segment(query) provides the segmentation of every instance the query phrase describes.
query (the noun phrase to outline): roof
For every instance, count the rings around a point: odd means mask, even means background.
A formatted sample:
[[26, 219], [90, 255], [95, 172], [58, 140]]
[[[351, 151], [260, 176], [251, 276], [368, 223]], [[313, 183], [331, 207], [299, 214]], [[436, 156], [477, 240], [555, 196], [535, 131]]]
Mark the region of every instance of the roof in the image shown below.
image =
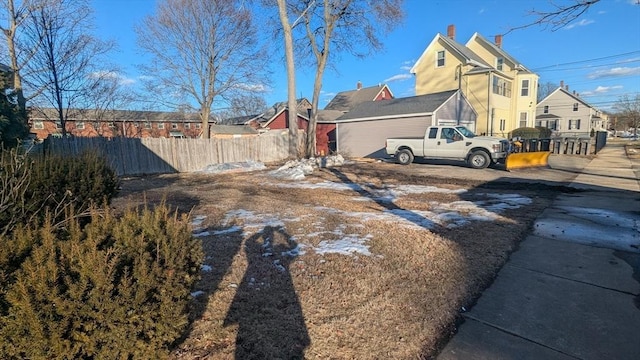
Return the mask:
[[556, 93], [559, 92], [563, 93], [574, 100], [579, 102], [588, 107], [597, 110], [597, 108], [591, 105], [581, 98], [564, 89], [563, 87], [558, 87], [557, 89], [552, 92], [543, 99], [538, 103], [538, 106], [542, 104], [549, 98]]
[[[69, 109], [68, 113], [67, 120], [72, 121], [76, 120], [87, 121], [135, 121], [158, 122], [201, 122], [199, 114], [195, 113], [170, 112], [154, 111], [122, 110], [110, 110], [98, 111], [91, 109]], [[35, 119], [57, 119], [58, 115], [57, 110], [50, 108], [33, 108], [30, 115]]]
[[464, 45], [459, 43], [452, 39], [439, 33], [438, 33], [431, 42], [425, 49], [423, 53], [410, 70], [410, 73], [416, 74], [416, 68], [420, 63], [434, 43], [440, 40], [450, 48], [452, 52], [457, 54], [464, 65], [470, 65], [480, 69], [483, 71], [494, 68], [478, 55], [470, 49]]
[[318, 110], [317, 117], [317, 121], [321, 122], [324, 121], [332, 121], [338, 118], [344, 114], [344, 112], [339, 110]]
[[433, 113], [459, 90], [451, 90], [443, 92], [431, 94], [410, 97], [368, 102], [360, 104], [347, 113], [336, 119], [335, 122], [339, 122], [348, 120], [387, 117], [417, 114], [426, 114]]
[[366, 102], [373, 102], [381, 92], [386, 88], [391, 97], [392, 95], [386, 84], [380, 84], [375, 86], [340, 92], [326, 105], [324, 109], [327, 110], [349, 111], [357, 105]]
[[536, 119], [557, 119], [562, 117], [552, 114], [541, 114], [536, 116]]
[[254, 129], [249, 126], [227, 125], [211, 125], [211, 133], [218, 134], [257, 134], [258, 132]]
[[467, 44], [477, 38], [484, 43], [494, 51], [499, 54], [499, 55], [513, 64], [515, 68], [519, 70], [531, 73], [531, 71], [527, 69], [524, 65], [500, 47], [499, 47], [492, 42], [488, 40], [480, 34], [476, 32], [472, 37]]

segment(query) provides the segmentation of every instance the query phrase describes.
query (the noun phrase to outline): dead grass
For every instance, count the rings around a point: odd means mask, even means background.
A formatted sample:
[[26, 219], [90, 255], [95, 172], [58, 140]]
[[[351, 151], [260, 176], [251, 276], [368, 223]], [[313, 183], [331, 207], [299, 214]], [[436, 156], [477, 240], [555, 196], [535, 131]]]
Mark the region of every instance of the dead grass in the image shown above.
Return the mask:
[[[192, 328], [173, 354], [174, 359], [404, 359], [430, 358], [453, 332], [462, 307], [469, 307], [486, 287], [526, 233], [535, 217], [548, 205], [556, 190], [538, 187], [530, 190], [521, 185], [509, 190], [508, 185], [483, 187], [482, 183], [457, 179], [436, 179], [396, 175], [391, 166], [371, 164], [345, 166], [336, 170], [321, 170], [306, 179], [310, 182], [330, 181], [354, 185], [351, 191], [278, 187], [280, 180], [258, 173], [223, 175], [179, 175], [124, 181], [122, 196], [113, 204], [118, 207], [166, 198], [168, 203], [194, 215], [207, 215], [203, 226], [210, 231], [239, 226], [245, 230], [201, 238], [212, 271], [204, 272], [198, 288], [206, 294], [194, 299]], [[451, 229], [435, 225], [431, 230], [380, 220], [367, 220], [347, 213], [377, 214], [389, 209], [429, 210], [431, 204], [484, 199], [486, 192], [518, 193], [533, 199], [532, 205], [508, 211], [495, 221], [482, 221]], [[299, 243], [317, 247], [322, 241], [336, 240], [346, 234], [368, 237], [372, 256], [306, 253], [295, 258], [285, 254]], [[451, 189], [466, 188], [468, 192], [460, 194], [429, 193], [404, 196], [391, 203], [370, 198], [374, 190], [397, 184], [428, 185]], [[225, 214], [234, 210], [243, 210], [287, 220], [284, 225], [254, 229], [240, 221], [225, 225]]]

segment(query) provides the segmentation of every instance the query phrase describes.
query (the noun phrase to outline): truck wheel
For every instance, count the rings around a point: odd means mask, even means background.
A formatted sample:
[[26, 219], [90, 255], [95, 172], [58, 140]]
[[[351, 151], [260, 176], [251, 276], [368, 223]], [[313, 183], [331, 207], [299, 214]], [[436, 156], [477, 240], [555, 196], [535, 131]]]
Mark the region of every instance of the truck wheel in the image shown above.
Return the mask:
[[479, 150], [474, 152], [469, 156], [468, 161], [469, 166], [476, 169], [482, 169], [487, 167], [490, 165], [491, 161], [487, 153], [483, 151]]
[[404, 165], [408, 165], [412, 163], [414, 159], [414, 157], [411, 151], [407, 149], [401, 149], [403, 150], [398, 150], [395, 155], [396, 158], [398, 163]]

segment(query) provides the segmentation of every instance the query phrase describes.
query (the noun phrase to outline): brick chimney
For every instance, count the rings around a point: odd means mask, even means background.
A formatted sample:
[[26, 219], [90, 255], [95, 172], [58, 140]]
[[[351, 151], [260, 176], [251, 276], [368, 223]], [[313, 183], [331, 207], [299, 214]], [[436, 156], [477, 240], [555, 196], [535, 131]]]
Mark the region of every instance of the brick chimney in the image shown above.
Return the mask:
[[498, 34], [499, 35], [495, 35], [495, 45], [499, 48], [501, 48], [502, 44], [502, 35]]
[[359, 81], [358, 80], [356, 87], [357, 90], [360, 90], [362, 87], [362, 83]]
[[455, 25], [453, 24], [449, 25], [448, 24], [447, 31], [447, 37], [453, 40], [455, 40]]

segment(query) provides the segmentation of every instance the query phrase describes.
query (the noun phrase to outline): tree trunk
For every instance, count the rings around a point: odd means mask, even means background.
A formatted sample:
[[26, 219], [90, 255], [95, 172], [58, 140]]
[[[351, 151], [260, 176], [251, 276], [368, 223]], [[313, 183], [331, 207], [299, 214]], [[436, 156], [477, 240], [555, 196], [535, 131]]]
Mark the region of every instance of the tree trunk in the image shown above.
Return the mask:
[[297, 143], [298, 135], [297, 112], [297, 105], [295, 95], [296, 88], [295, 83], [295, 73], [294, 54], [292, 30], [288, 18], [285, 0], [277, 0], [280, 18], [283, 27], [285, 44], [285, 49], [287, 73], [288, 107], [288, 123], [291, 141], [289, 148], [290, 156], [298, 158], [298, 150]]

